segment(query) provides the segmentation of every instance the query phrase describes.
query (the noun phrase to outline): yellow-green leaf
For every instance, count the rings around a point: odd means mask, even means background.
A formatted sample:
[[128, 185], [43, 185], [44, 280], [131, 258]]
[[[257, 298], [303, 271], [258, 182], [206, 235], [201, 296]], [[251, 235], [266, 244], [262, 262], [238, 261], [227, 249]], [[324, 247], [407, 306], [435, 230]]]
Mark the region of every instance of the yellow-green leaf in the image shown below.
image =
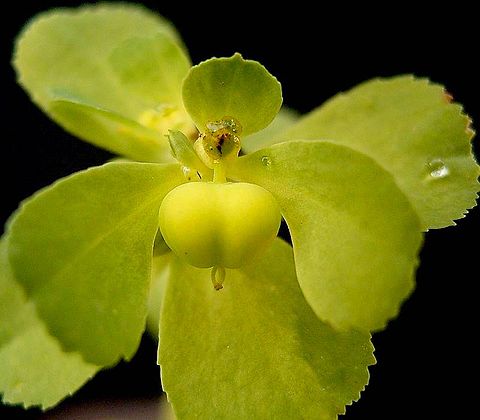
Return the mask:
[[[36, 104], [54, 120], [70, 132], [94, 144], [133, 159], [155, 161], [162, 157], [162, 152], [168, 151], [168, 143], [163, 136], [169, 128], [185, 129], [192, 126], [181, 105], [181, 82], [188, 69], [188, 59], [178, 45], [178, 37], [173, 27], [163, 18], [139, 5], [123, 3], [104, 3], [73, 8], [55, 9], [42, 13], [31, 20], [17, 39], [13, 61], [20, 83]], [[138, 123], [158, 132], [158, 148], [149, 155], [145, 146], [153, 138], [127, 125], [127, 129], [118, 131], [117, 118], [131, 121], [131, 125]], [[145, 98], [145, 90], [152, 87], [158, 88], [157, 96]], [[138, 49], [135, 55], [131, 50], [133, 42]], [[129, 72], [134, 69], [137, 73], [133, 80]], [[142, 76], [143, 80], [142, 90], [137, 82]], [[158, 67], [158, 73], [151, 71], [154, 66]], [[67, 97], [62, 97], [58, 92], [65, 92]], [[77, 99], [71, 103], [67, 101], [72, 97]], [[100, 133], [95, 132], [100, 122]]]
[[88, 103], [81, 99], [77, 98], [66, 92], [52, 95], [52, 100], [49, 105], [51, 114], [62, 121], [63, 127], [84, 139], [91, 139], [96, 145], [115, 152], [122, 156], [138, 161], [151, 161], [162, 162], [171, 160], [171, 155], [165, 143], [165, 139], [160, 132], [94, 104]]
[[261, 64], [255, 61], [242, 59], [244, 58], [238, 53], [228, 58], [213, 58], [192, 67], [183, 85], [183, 101], [188, 112], [198, 128], [202, 132], [206, 131], [207, 123], [222, 120], [226, 117], [232, 117], [239, 122], [242, 129], [241, 136], [247, 136], [264, 128], [272, 122], [281, 107], [282, 101], [281, 84]]
[[414, 287], [414, 275], [421, 238], [419, 221], [407, 198], [396, 185], [392, 176], [368, 157], [347, 147], [320, 141], [292, 141], [267, 148], [240, 158], [229, 172], [229, 176], [242, 181], [258, 184], [272, 193], [277, 200], [290, 231], [294, 248], [296, 269], [299, 282], [306, 299], [320, 318], [339, 328], [358, 328], [366, 330], [377, 330], [383, 328], [389, 319], [397, 315], [400, 305]]
[[52, 335], [56, 337], [66, 351], [78, 351], [86, 361], [103, 366], [114, 364], [121, 358], [130, 359], [136, 350], [145, 325], [150, 278], [153, 243], [158, 227], [158, 210], [165, 193], [184, 181], [180, 166], [118, 162], [87, 170], [68, 177], [47, 188], [26, 201], [9, 223], [8, 247], [10, 262], [17, 281], [22, 285], [29, 299], [34, 302], [37, 310]]
[[474, 207], [480, 186], [478, 180], [480, 169], [473, 157], [471, 142], [473, 135], [469, 118], [463, 113], [460, 105], [451, 102], [452, 98], [442, 86], [409, 76], [402, 76], [389, 79], [375, 79], [364, 83], [345, 93], [339, 94], [303, 118], [280, 136], [277, 141], [304, 139], [324, 139], [348, 146], [371, 157], [394, 177], [396, 182], [411, 202], [419, 216], [423, 229], [439, 228], [454, 224], [453, 220], [464, 217], [468, 209]]
[[368, 334], [357, 332], [339, 332], [319, 320], [307, 304], [297, 283], [291, 247], [277, 239], [265, 256], [254, 264], [239, 270], [228, 270], [223, 290], [217, 292], [212, 287], [209, 270], [193, 268], [177, 260], [173, 261], [162, 312], [159, 355], [163, 386], [179, 420], [196, 418], [203, 419], [293, 419], [300, 418], [332, 420], [345, 411], [345, 406], [358, 399], [369, 378], [367, 367], [375, 362]]
[[56, 338], [50, 334], [45, 324], [38, 314], [34, 302], [28, 298], [20, 284], [14, 276], [8, 261], [5, 239], [1, 239], [0, 244], [0, 391], [3, 403], [14, 404], [21, 404], [25, 407], [37, 406], [46, 409], [56, 404], [67, 396], [73, 393], [96, 373], [101, 367], [84, 361], [81, 355], [77, 352], [66, 352]]

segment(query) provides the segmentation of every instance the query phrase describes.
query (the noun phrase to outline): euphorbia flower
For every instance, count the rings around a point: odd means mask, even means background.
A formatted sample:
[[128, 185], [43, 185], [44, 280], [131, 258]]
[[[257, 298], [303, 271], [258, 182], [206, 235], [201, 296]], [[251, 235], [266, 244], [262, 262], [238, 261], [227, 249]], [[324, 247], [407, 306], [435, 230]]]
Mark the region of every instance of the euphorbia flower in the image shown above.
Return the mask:
[[[50, 117], [79, 137], [136, 161], [117, 161], [67, 177], [26, 200], [8, 224], [1, 248], [0, 305], [0, 388], [5, 402], [51, 407], [88, 380], [97, 370], [133, 356], [145, 326], [154, 242], [160, 270], [169, 270], [160, 326], [160, 361], [164, 388], [179, 418], [334, 418], [358, 397], [368, 381], [368, 366], [375, 362], [369, 333], [384, 328], [411, 291], [423, 230], [450, 225], [475, 203], [479, 170], [471, 154], [469, 121], [458, 106], [447, 101], [442, 87], [408, 76], [370, 81], [334, 99], [298, 120], [282, 107], [281, 86], [260, 63], [243, 59], [241, 55], [208, 60], [192, 68], [175, 29], [159, 17], [139, 7], [122, 4], [93, 6], [50, 12], [34, 20], [20, 36], [14, 57], [21, 84]], [[293, 246], [276, 237], [281, 215], [287, 223]]]

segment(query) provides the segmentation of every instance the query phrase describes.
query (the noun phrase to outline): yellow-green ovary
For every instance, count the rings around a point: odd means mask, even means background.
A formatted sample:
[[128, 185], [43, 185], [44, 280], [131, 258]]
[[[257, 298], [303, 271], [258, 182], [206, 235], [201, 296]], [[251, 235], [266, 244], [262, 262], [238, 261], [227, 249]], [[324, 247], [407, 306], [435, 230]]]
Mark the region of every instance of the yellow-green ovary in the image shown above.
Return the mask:
[[180, 186], [169, 192], [162, 202], [159, 214], [159, 227], [166, 242], [175, 253], [193, 266], [204, 268], [216, 266], [228, 268], [238, 268], [246, 264], [268, 247], [277, 234], [281, 220], [280, 210], [273, 196], [263, 188], [253, 184], [243, 183], [227, 183], [191, 182]]

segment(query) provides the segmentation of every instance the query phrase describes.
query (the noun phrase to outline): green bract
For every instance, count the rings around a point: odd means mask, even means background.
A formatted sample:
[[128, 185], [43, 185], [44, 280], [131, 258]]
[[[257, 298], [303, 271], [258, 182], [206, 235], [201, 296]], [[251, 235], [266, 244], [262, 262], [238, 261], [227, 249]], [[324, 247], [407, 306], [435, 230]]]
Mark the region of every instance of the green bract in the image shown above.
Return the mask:
[[101, 167], [88, 170], [67, 178], [27, 200], [9, 223], [7, 234], [10, 264], [18, 281], [35, 304], [39, 314], [66, 349], [79, 351], [87, 361], [103, 365], [115, 364], [122, 356], [128, 359], [133, 356], [143, 331], [151, 269], [152, 246], [158, 225], [157, 216], [160, 203], [167, 192], [184, 180], [178, 165], [161, 165], [134, 163], [110, 163]]
[[234, 419], [297, 418], [334, 419], [336, 415], [345, 411], [345, 406], [358, 398], [369, 378], [367, 367], [375, 362], [369, 335], [353, 331], [338, 332], [319, 320], [306, 303], [296, 280], [291, 247], [278, 239], [257, 264], [228, 272], [228, 283], [220, 293], [210, 287], [208, 271], [186, 266], [176, 259], [171, 264], [160, 328], [161, 342], [159, 353], [163, 383], [178, 418], [230, 418]]
[[240, 54], [236, 54], [232, 57], [208, 60], [192, 68], [183, 85], [183, 97], [186, 108], [198, 128], [201, 132], [205, 131], [209, 122], [221, 120], [227, 117], [233, 117], [240, 123], [242, 136], [246, 136], [261, 130], [270, 124], [280, 109], [282, 102], [281, 85], [263, 66], [254, 61], [244, 60]]
[[480, 169], [473, 158], [471, 143], [474, 133], [470, 126], [471, 120], [463, 113], [460, 105], [451, 102], [452, 98], [442, 86], [409, 76], [401, 76], [390, 79], [377, 79], [366, 82], [346, 93], [340, 94], [306, 116], [276, 137], [276, 141], [303, 139], [324, 139], [348, 146], [371, 157], [392, 175], [415, 209], [421, 221], [423, 230], [454, 225], [453, 220], [464, 217], [466, 210], [475, 206], [479, 184]]
[[421, 241], [420, 227], [417, 217], [406, 198], [398, 188], [391, 176], [366, 156], [346, 147], [326, 142], [285, 142], [239, 159], [229, 173], [232, 177], [261, 185], [272, 193], [278, 201], [291, 233], [294, 250], [298, 280], [307, 300], [319, 317], [342, 329], [352, 327], [368, 330], [381, 329], [390, 318], [396, 315], [400, 304], [413, 288], [413, 277], [417, 262], [417, 255]]
[[[164, 137], [168, 130], [176, 128], [188, 129], [192, 125], [184, 114], [183, 121], [178, 115], [184, 112], [180, 94], [181, 82], [188, 70], [189, 62], [179, 43], [175, 29], [161, 17], [139, 6], [124, 4], [102, 4], [97, 6], [87, 5], [77, 9], [60, 9], [43, 13], [29, 23], [19, 37], [15, 48], [14, 63], [21, 85], [30, 93], [33, 100], [51, 117], [69, 131], [88, 141], [111, 151], [136, 160], [147, 161], [164, 160], [168, 155], [168, 145]], [[159, 132], [156, 127], [163, 125], [165, 130]]]
[[75, 391], [96, 373], [101, 367], [86, 362], [78, 352], [67, 352], [62, 348], [61, 343], [49, 332], [45, 323], [38, 314], [34, 302], [27, 297], [24, 291], [12, 272], [8, 259], [5, 241], [1, 239], [0, 246], [0, 388], [3, 394], [3, 401], [12, 404], [21, 404], [25, 407], [40, 406], [45, 409], [55, 405], [66, 396]]
[[[303, 118], [282, 105], [281, 85], [261, 64], [235, 56], [209, 59], [191, 68], [187, 52], [170, 23], [139, 6], [105, 4], [50, 11], [32, 20], [17, 40], [13, 61], [21, 84], [50, 117], [79, 137], [137, 162], [120, 160], [67, 177], [27, 199], [9, 221], [0, 244], [0, 390], [4, 402], [49, 408], [68, 396], [101, 369], [133, 356], [146, 325], [155, 334], [161, 318], [159, 358], [164, 386], [178, 418], [309, 418], [332, 420], [357, 398], [368, 382], [368, 366], [375, 362], [369, 333], [384, 328], [413, 289], [423, 230], [449, 225], [476, 203], [479, 169], [471, 153], [469, 120], [440, 86], [408, 76], [370, 81], [333, 99]], [[293, 246], [275, 238], [282, 215], [289, 227]]]

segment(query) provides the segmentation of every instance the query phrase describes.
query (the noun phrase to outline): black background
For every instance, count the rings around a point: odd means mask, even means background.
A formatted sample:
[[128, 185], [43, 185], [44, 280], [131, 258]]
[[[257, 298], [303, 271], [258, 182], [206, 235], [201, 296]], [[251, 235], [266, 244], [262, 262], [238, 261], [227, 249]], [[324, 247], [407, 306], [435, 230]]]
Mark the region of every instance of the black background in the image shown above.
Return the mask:
[[[195, 63], [212, 56], [225, 56], [239, 50], [245, 57], [259, 60], [282, 82], [285, 104], [305, 113], [338, 91], [346, 89], [368, 78], [406, 73], [426, 76], [445, 85], [476, 122], [480, 120], [478, 45], [478, 31], [472, 13], [460, 1], [436, 10], [421, 10], [418, 6], [389, 2], [385, 8], [362, 5], [362, 11], [342, 3], [333, 10], [319, 4], [316, 11], [296, 2], [262, 11], [256, 6], [242, 2], [224, 3], [219, 7], [203, 4], [191, 9], [183, 1], [176, 4], [146, 1], [146, 5], [160, 12], [178, 27]], [[476, 319], [478, 296], [475, 292], [478, 279], [476, 260], [480, 212], [474, 209], [466, 219], [459, 220], [457, 227], [427, 233], [415, 293], [403, 307], [400, 317], [391, 323], [386, 331], [373, 336], [378, 364], [371, 369], [371, 381], [360, 402], [349, 408], [345, 419], [433, 418], [441, 415], [467, 419], [475, 409], [475, 393], [467, 378], [475, 381], [478, 350], [473, 343], [478, 331]], [[105, 161], [110, 155], [68, 135], [41, 113], [16, 84], [14, 74], [9, 64], [13, 38], [30, 16], [49, 7], [76, 5], [82, 2], [41, 1], [32, 4], [18, 1], [4, 9], [1, 28], [2, 138], [1, 142], [2, 194], [1, 216], [3, 222], [22, 199], [62, 176]], [[74, 397], [79, 401], [100, 398], [146, 397], [155, 395], [159, 382], [155, 359], [155, 343], [146, 337], [139, 353], [131, 365], [122, 364], [111, 372], [102, 372]], [[0, 417], [27, 416], [18, 409], [0, 409]], [[37, 411], [30, 411], [28, 416], [37, 417]]]

